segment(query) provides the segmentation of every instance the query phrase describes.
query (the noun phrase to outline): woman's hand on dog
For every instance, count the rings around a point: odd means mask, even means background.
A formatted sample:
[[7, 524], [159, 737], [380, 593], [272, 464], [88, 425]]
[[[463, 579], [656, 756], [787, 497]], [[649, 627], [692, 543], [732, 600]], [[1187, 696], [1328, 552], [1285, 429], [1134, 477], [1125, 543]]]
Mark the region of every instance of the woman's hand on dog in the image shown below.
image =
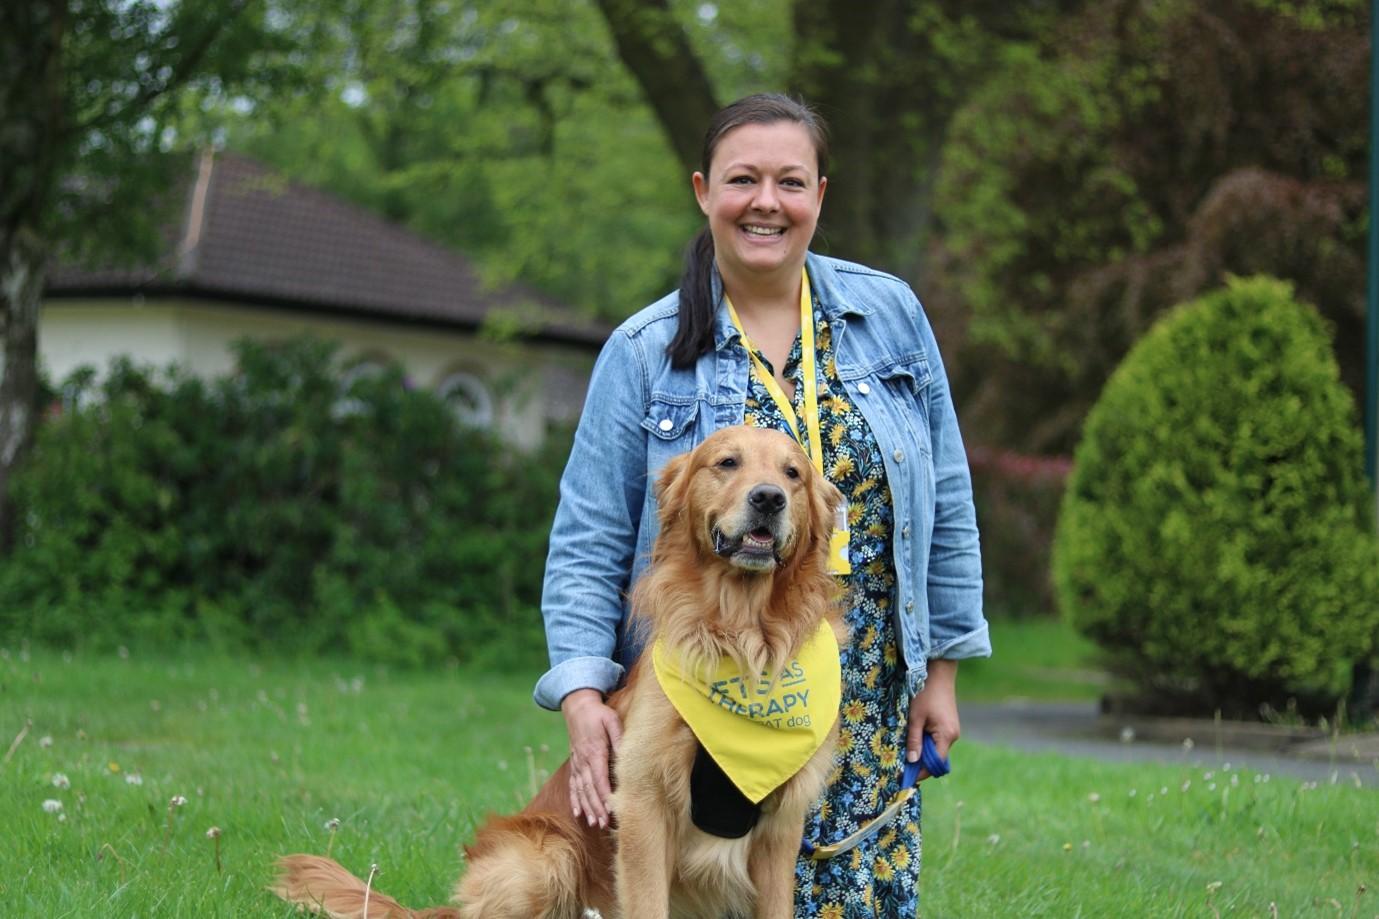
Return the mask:
[[[912, 698], [909, 708], [906, 754], [906, 762], [917, 762], [923, 747], [923, 734], [926, 730], [933, 736], [938, 755], [947, 758], [950, 748], [960, 737], [960, 727], [956, 697], [957, 661], [935, 659], [929, 661], [928, 675], [923, 689]], [[929, 777], [928, 770], [920, 769], [919, 781]]]
[[593, 689], [581, 689], [570, 693], [562, 700], [561, 708], [565, 718], [570, 742], [570, 796], [573, 815], [577, 820], [582, 817], [592, 826], [607, 827], [609, 822], [611, 789], [610, 776], [610, 754], [619, 744], [622, 731], [620, 718], [614, 710], [605, 704], [601, 693]]

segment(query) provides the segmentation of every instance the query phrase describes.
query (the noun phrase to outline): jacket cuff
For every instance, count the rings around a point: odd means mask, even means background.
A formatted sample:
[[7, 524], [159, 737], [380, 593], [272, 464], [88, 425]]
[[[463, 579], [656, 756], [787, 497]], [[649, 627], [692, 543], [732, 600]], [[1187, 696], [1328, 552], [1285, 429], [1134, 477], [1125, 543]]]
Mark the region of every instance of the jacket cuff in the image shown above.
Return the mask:
[[971, 658], [988, 657], [992, 656], [992, 650], [987, 622], [983, 621], [979, 628], [934, 646], [929, 650], [929, 659], [939, 659], [958, 660]]
[[606, 695], [614, 689], [622, 679], [626, 668], [606, 657], [585, 656], [568, 659], [554, 666], [539, 679], [534, 690], [533, 697], [538, 706], [557, 712], [564, 697], [575, 690], [589, 688], [595, 689]]

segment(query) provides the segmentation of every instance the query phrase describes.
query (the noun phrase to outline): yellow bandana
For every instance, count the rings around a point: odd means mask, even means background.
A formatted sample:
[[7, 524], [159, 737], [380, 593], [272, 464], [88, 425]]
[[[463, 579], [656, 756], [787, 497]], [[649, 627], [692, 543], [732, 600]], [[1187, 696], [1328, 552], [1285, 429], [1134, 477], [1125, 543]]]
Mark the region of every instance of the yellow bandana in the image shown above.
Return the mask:
[[798, 656], [784, 667], [775, 682], [765, 673], [755, 681], [744, 678], [735, 662], [724, 660], [709, 680], [700, 668], [687, 669], [658, 639], [652, 650], [654, 668], [660, 687], [718, 765], [748, 799], [756, 804], [800, 770], [823, 743], [837, 718], [841, 697], [840, 652], [831, 626], [822, 622], [817, 632], [804, 644]]

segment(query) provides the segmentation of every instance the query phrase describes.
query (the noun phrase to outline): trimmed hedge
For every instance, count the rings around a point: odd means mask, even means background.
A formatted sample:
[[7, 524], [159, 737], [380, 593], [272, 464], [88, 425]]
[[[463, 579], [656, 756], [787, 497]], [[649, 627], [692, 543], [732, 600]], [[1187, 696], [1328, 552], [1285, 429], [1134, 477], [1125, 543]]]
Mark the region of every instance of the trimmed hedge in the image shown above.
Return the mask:
[[1379, 557], [1362, 469], [1362, 439], [1350, 393], [1341, 385], [1327, 330], [1315, 310], [1295, 303], [1290, 286], [1275, 279], [1232, 279], [1226, 288], [1175, 309], [1150, 331], [1113, 374], [1087, 420], [1058, 522], [1052, 562], [1058, 602], [1065, 615], [1108, 653], [1112, 665], [1153, 698], [1243, 713], [1296, 696], [1333, 704], [1345, 691], [1352, 664], [1372, 652], [1379, 627]]
[[495, 655], [540, 663], [544, 646], [538, 608], [546, 542], [566, 445], [556, 436], [542, 455], [521, 456], [485, 433], [460, 427], [450, 409], [431, 393], [409, 389], [397, 369], [341, 387], [332, 344], [304, 339], [280, 345], [238, 344], [238, 372], [208, 383], [171, 368], [160, 373], [117, 361], [100, 384], [89, 369], [72, 376], [62, 388], [64, 407], [41, 426], [31, 457], [15, 478], [13, 494], [22, 517], [14, 552], [0, 563], [0, 635], [60, 646], [176, 645], [188, 642], [306, 652], [330, 650], [406, 665]]

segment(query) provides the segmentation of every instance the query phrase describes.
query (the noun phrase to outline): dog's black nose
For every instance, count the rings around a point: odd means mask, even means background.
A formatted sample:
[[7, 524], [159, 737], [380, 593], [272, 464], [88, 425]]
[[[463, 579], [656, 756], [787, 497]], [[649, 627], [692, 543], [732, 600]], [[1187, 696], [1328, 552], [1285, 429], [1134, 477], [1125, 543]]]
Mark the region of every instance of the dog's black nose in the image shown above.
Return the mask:
[[777, 513], [785, 507], [787, 498], [784, 491], [779, 487], [772, 485], [758, 485], [751, 490], [748, 496], [748, 500], [752, 507], [761, 513]]

